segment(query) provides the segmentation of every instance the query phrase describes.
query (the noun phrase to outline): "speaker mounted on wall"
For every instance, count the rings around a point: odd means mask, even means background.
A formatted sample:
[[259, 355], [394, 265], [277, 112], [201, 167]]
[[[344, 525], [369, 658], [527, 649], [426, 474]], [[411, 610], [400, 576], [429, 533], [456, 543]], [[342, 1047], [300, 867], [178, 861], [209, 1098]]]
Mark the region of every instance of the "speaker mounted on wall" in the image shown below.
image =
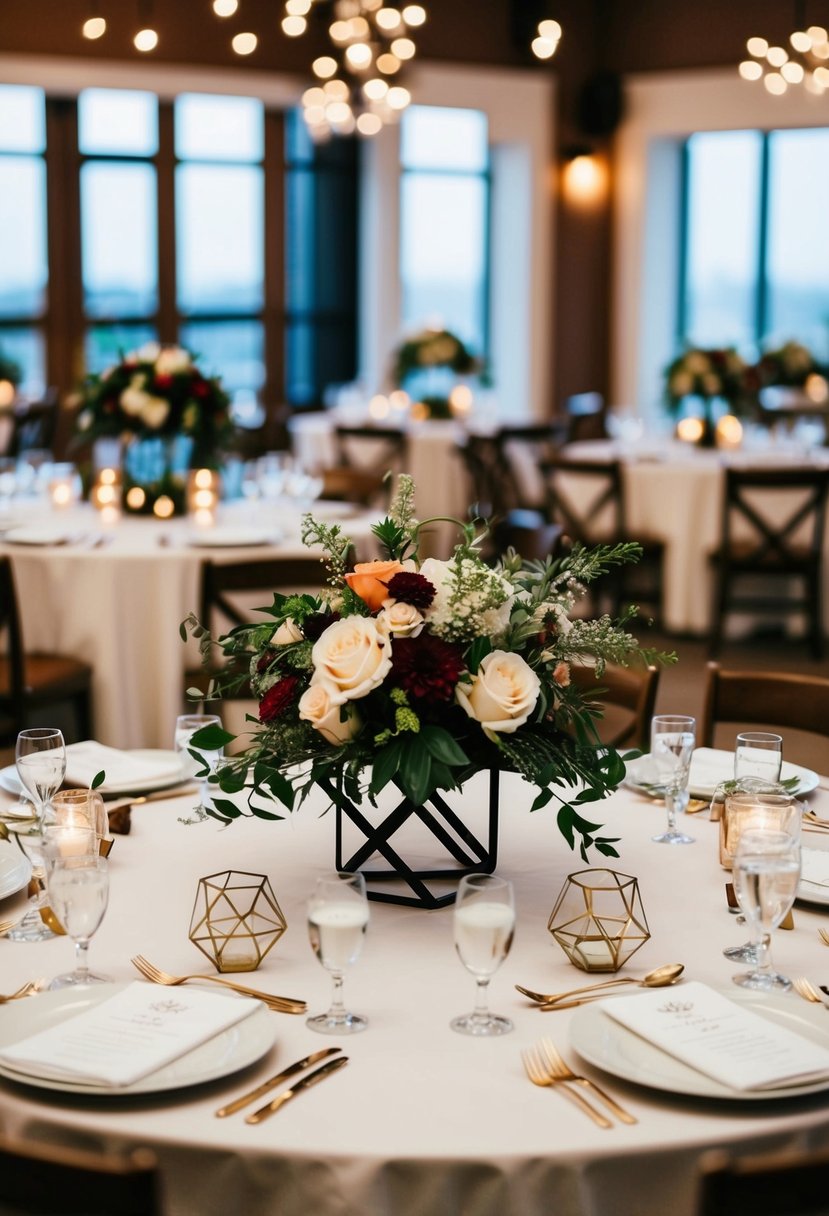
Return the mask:
[[586, 136], [603, 137], [613, 133], [621, 120], [624, 112], [624, 101], [622, 79], [616, 72], [602, 71], [590, 77], [580, 89], [577, 105], [577, 121], [580, 129]]

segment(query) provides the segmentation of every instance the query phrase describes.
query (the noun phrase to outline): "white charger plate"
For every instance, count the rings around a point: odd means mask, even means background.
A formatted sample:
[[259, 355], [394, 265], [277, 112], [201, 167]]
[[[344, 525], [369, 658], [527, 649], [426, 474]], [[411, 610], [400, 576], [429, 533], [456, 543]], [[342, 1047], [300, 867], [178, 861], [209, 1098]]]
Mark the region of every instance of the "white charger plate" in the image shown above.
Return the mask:
[[22, 890], [28, 883], [31, 877], [32, 866], [30, 861], [16, 845], [5, 847], [0, 846], [0, 899], [4, 899]]
[[69, 534], [63, 529], [41, 526], [15, 527], [5, 533], [4, 540], [7, 543], [34, 546], [51, 546], [62, 545], [68, 542]]
[[[736, 1090], [699, 1072], [628, 1029], [601, 1009], [601, 1004], [590, 1004], [575, 1010], [570, 1026], [570, 1044], [584, 1060], [614, 1077], [673, 1094], [742, 1101], [766, 1101], [803, 1096], [829, 1090], [829, 1079], [761, 1091]], [[824, 1047], [829, 1043], [829, 1026], [825, 1007], [803, 1003], [797, 996], [759, 993], [733, 986], [725, 994], [736, 1003], [750, 1007], [752, 1011]]]
[[[113, 1087], [42, 1077], [9, 1069], [0, 1061], [0, 1075], [19, 1083], [63, 1092], [110, 1097], [123, 1097], [182, 1088], [224, 1077], [257, 1061], [273, 1047], [276, 1040], [274, 1020], [266, 1005], [262, 1004], [252, 1014], [156, 1071], [127, 1086]], [[58, 1025], [69, 1017], [86, 1011], [127, 987], [126, 983], [114, 984], [99, 984], [83, 988], [48, 991], [30, 999], [9, 1003], [0, 1008], [0, 1048], [5, 1048], [20, 1040]]]
[[[734, 763], [734, 752], [709, 748], [697, 748], [692, 755], [688, 788], [691, 795], [699, 798], [712, 797], [719, 783], [733, 779]], [[627, 775], [624, 783], [626, 787], [647, 796], [653, 796], [653, 791], [649, 786], [657, 783], [656, 773], [649, 752], [627, 764]], [[819, 777], [815, 771], [784, 761], [781, 770], [781, 780], [798, 779], [798, 784], [793, 791], [797, 797], [809, 793], [818, 787]]]
[[186, 542], [190, 547], [222, 548], [235, 548], [273, 545], [279, 538], [273, 533], [268, 533], [258, 530], [229, 528], [213, 528], [202, 531], [194, 531], [187, 534]]
[[[102, 794], [120, 794], [150, 792], [178, 785], [189, 778], [182, 774], [179, 754], [172, 749], [131, 749], [128, 754], [138, 759], [150, 762], [169, 761], [169, 770], [162, 775], [128, 783], [106, 782], [98, 788]], [[18, 777], [15, 765], [10, 765], [0, 771], [0, 788], [18, 797], [28, 797]]]

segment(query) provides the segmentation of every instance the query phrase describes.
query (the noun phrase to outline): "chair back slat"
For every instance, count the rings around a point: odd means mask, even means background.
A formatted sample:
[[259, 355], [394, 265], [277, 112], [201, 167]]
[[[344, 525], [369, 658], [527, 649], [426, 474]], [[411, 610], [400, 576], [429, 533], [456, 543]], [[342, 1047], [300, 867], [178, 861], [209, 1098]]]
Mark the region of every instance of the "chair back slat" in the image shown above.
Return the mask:
[[829, 737], [829, 679], [812, 675], [767, 671], [725, 670], [716, 662], [709, 661], [699, 742], [703, 746], [713, 746], [717, 724], [732, 723], [736, 729], [756, 725], [792, 729]]
[[580, 461], [560, 457], [541, 465], [547, 496], [547, 514], [551, 520], [561, 523], [572, 540], [588, 544], [619, 539], [625, 535], [625, 503], [621, 467], [619, 461]]
[[599, 734], [604, 744], [611, 747], [630, 746], [645, 750], [649, 749], [650, 725], [654, 711], [658, 689], [660, 670], [653, 665], [643, 669], [632, 669], [609, 665], [598, 679], [594, 667], [574, 664], [571, 668], [571, 679], [586, 695], [590, 702], [624, 711], [624, 720], [611, 730], [603, 729], [602, 722], [598, 723]]
[[0, 1211], [14, 1213], [18, 1216], [117, 1216], [162, 1216], [160, 1173], [155, 1156], [148, 1149], [139, 1149], [125, 1156], [116, 1156], [26, 1140], [19, 1142], [2, 1136], [0, 1140]]

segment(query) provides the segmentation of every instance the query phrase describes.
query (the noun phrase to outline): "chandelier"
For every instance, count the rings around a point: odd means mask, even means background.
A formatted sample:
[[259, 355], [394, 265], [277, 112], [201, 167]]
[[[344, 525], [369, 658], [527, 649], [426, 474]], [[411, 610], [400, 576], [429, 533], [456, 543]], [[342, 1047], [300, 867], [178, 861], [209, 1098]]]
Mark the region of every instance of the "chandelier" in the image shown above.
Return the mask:
[[791, 86], [803, 86], [810, 92], [820, 95], [829, 88], [829, 33], [825, 27], [817, 25], [805, 26], [803, 0], [795, 5], [795, 28], [788, 38], [788, 46], [771, 44], [765, 37], [753, 36], [747, 40], [746, 47], [749, 57], [741, 62], [738, 69], [741, 79], [754, 82], [761, 81], [769, 93], [776, 96], [784, 95]]

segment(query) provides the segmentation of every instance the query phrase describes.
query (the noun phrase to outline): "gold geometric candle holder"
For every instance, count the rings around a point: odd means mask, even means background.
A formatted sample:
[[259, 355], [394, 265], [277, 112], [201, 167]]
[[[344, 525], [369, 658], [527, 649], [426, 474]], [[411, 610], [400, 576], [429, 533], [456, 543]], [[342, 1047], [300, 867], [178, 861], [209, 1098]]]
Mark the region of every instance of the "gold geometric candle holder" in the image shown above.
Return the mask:
[[636, 878], [604, 868], [594, 868], [571, 874], [563, 886], [549, 919], [548, 928], [573, 965], [587, 972], [617, 971], [650, 937]]
[[286, 929], [287, 922], [276, 900], [267, 876], [236, 871], [227, 871], [200, 878], [190, 925], [189, 938], [213, 963], [219, 972], [238, 972], [255, 970]]

